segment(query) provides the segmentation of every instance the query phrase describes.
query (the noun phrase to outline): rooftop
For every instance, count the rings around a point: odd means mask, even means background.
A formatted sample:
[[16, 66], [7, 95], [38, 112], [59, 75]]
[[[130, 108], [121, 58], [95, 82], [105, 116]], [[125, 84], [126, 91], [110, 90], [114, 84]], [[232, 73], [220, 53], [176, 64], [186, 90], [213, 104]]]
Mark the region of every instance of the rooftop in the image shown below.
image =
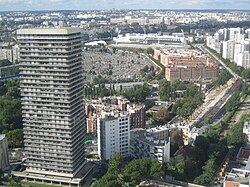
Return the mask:
[[82, 29], [70, 27], [66, 27], [68, 28], [37, 28], [23, 29], [17, 30], [17, 34], [36, 34], [45, 35], [49, 34], [54, 35], [59, 35], [70, 34], [78, 32], [82, 32]]
[[146, 135], [147, 133], [147, 131], [143, 129], [135, 129], [130, 131], [130, 135], [131, 139], [137, 139], [141, 141], [145, 142], [150, 145], [155, 146], [163, 146], [167, 143], [168, 143], [169, 140], [168, 139], [166, 140], [159, 140], [153, 139], [153, 136], [152, 138], [151, 136], [152, 140], [153, 141], [149, 140], [151, 138]]
[[237, 155], [237, 160], [246, 161], [249, 159], [250, 153], [250, 148], [244, 147], [240, 148], [240, 149]]

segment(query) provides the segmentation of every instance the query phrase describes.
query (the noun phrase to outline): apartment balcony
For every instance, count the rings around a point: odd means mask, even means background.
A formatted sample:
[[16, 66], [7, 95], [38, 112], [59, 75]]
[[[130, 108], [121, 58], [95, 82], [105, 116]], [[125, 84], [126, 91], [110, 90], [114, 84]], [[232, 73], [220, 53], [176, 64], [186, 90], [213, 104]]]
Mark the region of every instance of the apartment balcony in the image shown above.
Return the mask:
[[26, 51], [33, 50], [40, 50], [41, 48], [46, 49], [56, 49], [54, 48], [58, 49], [67, 50], [71, 50], [72, 46], [74, 48], [82, 48], [82, 44], [80, 43], [76, 43], [73, 45], [65, 44], [64, 42], [63, 46], [61, 43], [57, 43], [57, 45], [45, 44], [37, 44], [31, 43], [33, 44], [21, 43], [23, 44], [19, 44], [20, 48], [20, 50], [28, 50]]
[[[61, 105], [61, 103], [70, 104], [71, 102], [67, 100], [59, 99], [57, 100], [49, 98], [45, 99], [44, 97], [43, 99], [38, 97], [37, 99], [32, 98], [32, 99], [25, 97], [21, 98], [21, 100], [25, 102], [22, 102], [22, 104], [32, 105], [34, 103], [35, 105], [36, 103], [36, 102], [40, 104], [44, 103], [46, 104], [50, 104], [51, 102], [51, 105], [55, 106], [56, 103], [60, 103]], [[30, 103], [29, 102], [30, 100], [33, 103]], [[26, 102], [24, 101], [28, 101], [28, 102]], [[63, 104], [62, 106], [64, 106]]]
[[34, 143], [29, 143], [25, 142], [25, 152], [27, 149], [27, 152], [30, 148], [31, 150], [34, 149], [38, 149], [40, 148], [47, 149], [47, 148], [60, 151], [67, 153], [72, 151], [71, 146], [66, 146], [68, 147], [63, 146], [59, 145], [61, 146], [57, 146], [48, 142], [49, 143], [45, 142], [41, 142], [36, 144]]
[[28, 135], [32, 136], [43, 137], [45, 136], [49, 138], [58, 137], [65, 139], [70, 139], [71, 137], [68, 132], [67, 134], [63, 133], [65, 134], [59, 133], [49, 133], [38, 131], [37, 131], [33, 129], [33, 131], [24, 131], [24, 136], [30, 136]]
[[[33, 56], [33, 58], [29, 56], [29, 57], [22, 58], [24, 57], [20, 56], [20, 60], [21, 64], [25, 63], [26, 62], [34, 62], [32, 63], [39, 62], [46, 62], [44, 63], [48, 62], [46, 63], [53, 62], [71, 62], [73, 60], [82, 61], [82, 56], [76, 56], [69, 58], [68, 57], [63, 59], [61, 58], [54, 58], [56, 59], [50, 58], [43, 58], [43, 59], [35, 57], [37, 58], [34, 58]], [[53, 67], [55, 66], [54, 64]]]
[[[27, 150], [27, 154], [29, 158], [32, 155], [34, 159], [37, 158], [37, 159], [41, 158], [41, 160], [49, 161], [60, 162], [65, 162], [65, 160], [69, 160], [72, 159], [71, 153], [69, 154], [61, 154], [61, 151], [54, 152], [52, 151], [40, 150], [42, 149], [38, 150], [35, 149], [31, 150]], [[43, 159], [40, 157], [44, 157]]]
[[[65, 73], [69, 73], [69, 68], [62, 68], [61, 66], [59, 67], [55, 67], [54, 65], [52, 69], [52, 67], [48, 68], [45, 68], [43, 65], [43, 64], [37, 64], [37, 66], [31, 67], [27, 64], [27, 65], [26, 67], [24, 63], [19, 69], [21, 71], [23, 72], [21, 73], [29, 73], [30, 71], [41, 72], [45, 71], [46, 72], [50, 72], [48, 73], [52, 72], [57, 73], [55, 72], [59, 73], [59, 74], [64, 72]], [[46, 67], [46, 64], [44, 64], [45, 65]]]
[[22, 70], [28, 70], [32, 71], [36, 70], [41, 71], [39, 70], [48, 71], [55, 71], [60, 70], [60, 72], [64, 70], [69, 73], [72, 72], [77, 68], [82, 67], [81, 60], [80, 61], [78, 60], [74, 62], [73, 61], [71, 62], [70, 63], [65, 60], [65, 62], [48, 62], [50, 63], [42, 62], [32, 62], [34, 61], [28, 62], [22, 62], [20, 65], [19, 69]]
[[[68, 105], [61, 105], [60, 102], [43, 103], [39, 101], [38, 100], [36, 104], [34, 101], [34, 104], [28, 103], [26, 102], [25, 104], [24, 102], [21, 104], [25, 105], [34, 106], [40, 107], [38, 106], [43, 107], [51, 107], [59, 109], [63, 108], [61, 109], [69, 109], [70, 107], [69, 103]], [[26, 109], [24, 108], [23, 107], [26, 107], [24, 106], [23, 106], [22, 108], [22, 109]]]
[[42, 136], [34, 136], [28, 135], [24, 135], [24, 139], [40, 140], [47, 141], [56, 142], [60, 142], [62, 146], [64, 144], [62, 143], [67, 143], [71, 144], [71, 140], [59, 138], [50, 138], [40, 135]]
[[[76, 38], [72, 40], [61, 40], [59, 39], [57, 40], [50, 37], [50, 39], [49, 37], [46, 41], [45, 39], [41, 40], [28, 39], [23, 40], [19, 39], [21, 40], [18, 39], [20, 44], [22, 45], [23, 44], [63, 44], [61, 43], [72, 45], [76, 44], [80, 44], [81, 40], [81, 38]], [[53, 46], [53, 48], [56, 48], [56, 46]]]
[[72, 89], [68, 87], [67, 86], [63, 87], [61, 85], [57, 87], [53, 88], [55, 87], [50, 87], [43, 85], [44, 86], [38, 85], [37, 84], [34, 88], [33, 84], [32, 86], [28, 84], [24, 84], [22, 80], [21, 83], [20, 87], [22, 88], [26, 88], [39, 89], [54, 89], [55, 91], [51, 92], [52, 93], [56, 93], [58, 92], [59, 94], [59, 91], [57, 91], [56, 90], [60, 90], [60, 94], [61, 93], [68, 93], [68, 90]]
[[[44, 110], [49, 115], [51, 111], [51, 113], [55, 112], [59, 112], [61, 113], [57, 115], [59, 116], [64, 115], [66, 117], [67, 115], [67, 117], [72, 115], [72, 113], [70, 109], [58, 109], [58, 107], [48, 108], [37, 107], [35, 108], [31, 106], [29, 106], [25, 105], [27, 106], [22, 106], [23, 112], [22, 110], [23, 114], [35, 114], [40, 115], [38, 114], [43, 114]], [[36, 106], [35, 104], [34, 106]], [[42, 112], [39, 112], [40, 111]]]
[[[47, 123], [52, 124], [56, 126], [62, 126], [63, 129], [63, 126], [69, 126], [71, 125], [70, 122], [62, 122], [61, 120], [59, 121], [60, 120], [56, 121], [58, 120], [51, 118], [46, 117], [48, 118], [38, 117], [34, 118], [30, 117], [25, 117], [25, 115], [23, 121], [26, 122], [38, 123], [42, 123], [46, 124]], [[53, 127], [52, 125], [51, 128]]]
[[[22, 97], [36, 97], [45, 98], [60, 99], [69, 99], [70, 97], [69, 93], [68, 95], [64, 94], [65, 95], [67, 96], [63, 96], [63, 93], [62, 95], [46, 94], [38, 94], [42, 92], [32, 92], [24, 91], [26, 92], [21, 92]], [[34, 94], [31, 94], [32, 93]]]
[[68, 144], [60, 142], [58, 143], [59, 142], [55, 143], [55, 142], [42, 141], [26, 139], [24, 140], [25, 150], [27, 145], [28, 148], [28, 146], [33, 147], [36, 143], [40, 148], [40, 144], [42, 146], [48, 145], [55, 146], [68, 147], [71, 151], [72, 149], [71, 147], [73, 146], [70, 144]]
[[81, 55], [82, 51], [81, 50], [79, 51], [80, 50], [73, 52], [75, 53], [62, 54], [59, 52], [58, 52], [54, 54], [44, 53], [46, 54], [38, 53], [33, 53], [35, 54], [29, 53], [20, 53], [20, 58], [21, 56], [23, 60], [24, 57], [35, 58], [33, 57], [40, 58], [70, 58], [75, 56], [76, 55], [82, 56]]
[[[40, 148], [34, 147], [29, 147], [25, 148], [25, 151], [28, 152], [29, 155], [34, 155], [48, 157], [53, 157], [57, 158], [59, 156], [63, 156], [66, 157], [71, 158], [72, 152], [63, 150], [61, 149], [56, 149], [56, 153], [55, 151], [52, 151], [52, 148], [41, 146]], [[33, 152], [37, 152], [37, 154], [33, 154]], [[50, 150], [48, 150], [49, 148]], [[56, 154], [57, 156], [55, 156]]]
[[[61, 164], [53, 164], [53, 167], [52, 164], [48, 162], [44, 162], [34, 161], [28, 160], [27, 166], [30, 167], [44, 169], [46, 169], [50, 171], [53, 170], [68, 171], [66, 172], [72, 173], [72, 166], [65, 166], [65, 164], [59, 165]], [[71, 168], [69, 169], [66, 168]], [[59, 167], [56, 167], [57, 166]]]
[[73, 48], [66, 49], [64, 47], [63, 49], [59, 49], [56, 47], [51, 48], [47, 50], [33, 49], [21, 48], [20, 51], [22, 53], [63, 53], [67, 54], [69, 53], [80, 52], [78, 51], [82, 52], [82, 47], [78, 45], [79, 47], [71, 49]]
[[[23, 130], [29, 132], [27, 131], [32, 132], [39, 132], [48, 133], [61, 135], [63, 136], [65, 134], [71, 135], [69, 134], [71, 134], [70, 131], [66, 130], [63, 131], [60, 129], [47, 128], [46, 126], [43, 127], [39, 126], [39, 128], [34, 128], [36, 127], [35, 124], [33, 128], [32, 128], [29, 126], [25, 126], [23, 129]], [[44, 130], [45, 129], [47, 130]]]

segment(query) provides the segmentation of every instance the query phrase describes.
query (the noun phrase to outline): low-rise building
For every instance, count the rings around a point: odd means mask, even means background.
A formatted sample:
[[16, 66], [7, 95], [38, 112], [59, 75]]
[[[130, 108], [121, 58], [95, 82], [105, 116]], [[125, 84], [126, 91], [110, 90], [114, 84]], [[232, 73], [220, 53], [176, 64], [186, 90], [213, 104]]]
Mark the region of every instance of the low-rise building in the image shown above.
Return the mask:
[[173, 80], [178, 80], [189, 81], [202, 79], [206, 80], [210, 80], [214, 78], [217, 78], [219, 74], [219, 70], [218, 65], [215, 61], [208, 56], [197, 50], [179, 49], [156, 49], [154, 52], [154, 57], [156, 60], [160, 60], [161, 64], [165, 66], [166, 67], [165, 72], [165, 78], [170, 81]]
[[156, 33], [152, 34], [148, 34], [132, 33], [128, 33], [124, 35], [118, 35], [114, 40], [117, 44], [119, 43], [123, 43], [146, 44], [153, 45], [151, 44], [158, 45], [184, 45], [186, 44], [186, 40], [184, 34], [182, 33], [174, 33], [171, 35], [160, 35]]
[[145, 157], [157, 159], [160, 163], [164, 163], [170, 160], [170, 138], [169, 129], [165, 128], [153, 128], [147, 130], [139, 129], [131, 130], [130, 138], [131, 136], [130, 145], [130, 153], [132, 157], [137, 158], [143, 158]]

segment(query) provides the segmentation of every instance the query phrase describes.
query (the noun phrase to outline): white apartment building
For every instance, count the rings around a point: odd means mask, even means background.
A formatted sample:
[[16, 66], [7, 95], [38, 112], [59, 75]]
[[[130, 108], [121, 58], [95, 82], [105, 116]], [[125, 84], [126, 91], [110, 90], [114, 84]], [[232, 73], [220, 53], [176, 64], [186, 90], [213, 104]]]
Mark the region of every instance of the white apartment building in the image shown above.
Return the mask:
[[8, 44], [0, 44], [0, 60], [9, 60], [10, 62], [15, 63], [19, 61], [19, 49], [18, 45], [9, 46]]
[[102, 116], [97, 119], [97, 128], [98, 150], [98, 154], [101, 160], [109, 160], [112, 156], [116, 152], [121, 154], [122, 158], [124, 158], [129, 157], [130, 137], [130, 117], [128, 113], [103, 113]]
[[232, 40], [228, 40], [230, 41], [223, 41], [222, 46], [222, 57], [226, 59], [228, 59], [232, 61], [234, 60], [234, 48], [235, 42]]
[[237, 57], [238, 57], [236, 62], [237, 64], [238, 65], [246, 68], [250, 68], [250, 52], [246, 51], [238, 53]]
[[5, 135], [0, 135], [0, 169], [4, 170], [5, 168], [9, 166], [9, 162], [8, 149], [8, 144], [7, 139]]
[[217, 51], [222, 53], [222, 57], [236, 63], [237, 65], [242, 66], [246, 68], [250, 67], [249, 55], [250, 49], [250, 29], [245, 30], [241, 28], [224, 28], [226, 29], [221, 29], [217, 31], [214, 35], [215, 36], [208, 36], [207, 39], [207, 46]]

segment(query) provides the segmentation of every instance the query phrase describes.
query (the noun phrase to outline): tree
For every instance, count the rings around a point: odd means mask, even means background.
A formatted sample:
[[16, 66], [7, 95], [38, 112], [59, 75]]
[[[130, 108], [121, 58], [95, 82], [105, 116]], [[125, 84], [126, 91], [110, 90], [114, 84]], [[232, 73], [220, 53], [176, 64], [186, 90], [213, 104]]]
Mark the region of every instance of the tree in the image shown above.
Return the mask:
[[23, 147], [23, 130], [21, 129], [17, 129], [9, 131], [6, 134], [8, 142], [15, 147]]
[[166, 80], [162, 79], [164, 80], [160, 80], [159, 83], [159, 91], [160, 99], [164, 101], [169, 101], [170, 97], [171, 89], [170, 82]]
[[175, 157], [170, 159], [166, 164], [165, 170], [166, 174], [169, 174], [173, 176], [178, 179], [182, 179], [183, 177], [184, 172], [185, 168], [185, 160], [183, 156], [177, 156]]
[[211, 156], [204, 166], [202, 167], [203, 171], [203, 173], [199, 176], [195, 178], [194, 183], [202, 185], [208, 185], [212, 183], [213, 181], [213, 174], [216, 172], [217, 166], [215, 162], [215, 160], [214, 156]]
[[241, 93], [237, 92], [236, 93], [235, 92], [227, 102], [225, 106], [227, 112], [234, 111], [237, 109], [240, 104], [240, 94]]
[[171, 143], [177, 145], [178, 147], [184, 145], [183, 135], [183, 131], [178, 129], [176, 129], [172, 132], [171, 137]]
[[147, 53], [150, 55], [154, 55], [154, 50], [150, 47], [148, 48], [147, 49]]
[[122, 185], [120, 181], [118, 180], [117, 175], [117, 174], [109, 172], [107, 173], [99, 180], [95, 183], [94, 183], [93, 187], [104, 187], [102, 186], [109, 187], [122, 187]]
[[0, 67], [12, 65], [12, 63], [8, 60], [0, 60]]
[[161, 108], [161, 109], [157, 111], [156, 116], [158, 118], [162, 121], [165, 122], [167, 122], [169, 118], [169, 113], [167, 109], [165, 108]]
[[141, 86], [142, 85], [134, 86], [134, 87], [124, 91], [123, 94], [123, 96], [127, 98], [129, 100], [133, 102], [144, 102], [146, 98], [149, 94], [149, 88], [147, 83], [145, 83]]
[[143, 70], [145, 73], [148, 72], [149, 68], [148, 65], [145, 65], [143, 69]]
[[19, 85], [19, 81], [15, 80], [6, 80], [8, 81], [0, 82], [0, 133], [5, 130], [12, 130], [18, 128], [22, 128], [21, 106], [20, 93], [19, 88], [18, 90]]
[[162, 176], [163, 175], [163, 171], [162, 171], [160, 162], [159, 161], [155, 159], [151, 159], [150, 173], [150, 177], [158, 177], [158, 178]]
[[121, 161], [121, 157], [120, 153], [114, 153], [109, 161], [108, 171], [114, 173], [120, 173], [121, 169], [122, 162]]
[[21, 184], [17, 182], [13, 181], [9, 183], [9, 186], [12, 187], [21, 187]]
[[127, 164], [124, 169], [123, 176], [124, 174], [124, 181], [129, 183], [129, 186], [135, 186], [139, 183], [141, 179], [141, 174], [142, 176], [141, 172], [140, 167], [138, 160], [133, 160]]
[[246, 69], [244, 69], [241, 73], [241, 77], [246, 80], [250, 79], [250, 69], [248, 68]]
[[213, 81], [213, 84], [216, 86], [224, 85], [231, 77], [232, 79], [232, 75], [226, 70], [225, 70], [223, 71], [221, 72], [223, 73], [220, 73], [218, 78]]
[[154, 66], [151, 65], [150, 67], [150, 71], [154, 71], [155, 67], [154, 69]]

